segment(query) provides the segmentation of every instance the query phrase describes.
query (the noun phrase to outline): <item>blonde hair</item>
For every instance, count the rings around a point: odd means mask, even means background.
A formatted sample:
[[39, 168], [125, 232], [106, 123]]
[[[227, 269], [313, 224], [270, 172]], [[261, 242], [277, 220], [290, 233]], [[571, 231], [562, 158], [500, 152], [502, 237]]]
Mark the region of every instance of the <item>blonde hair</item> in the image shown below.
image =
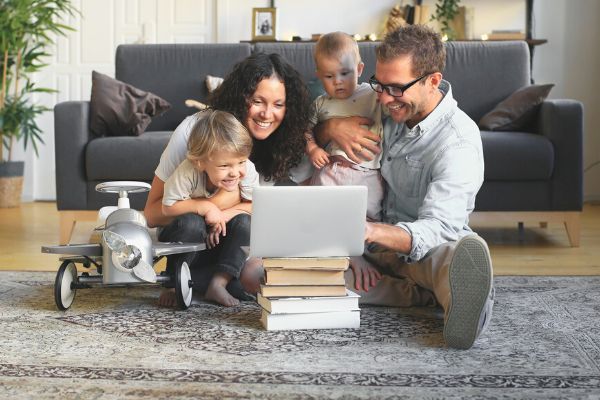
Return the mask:
[[190, 161], [207, 160], [217, 151], [224, 151], [233, 153], [237, 155], [248, 157], [252, 150], [252, 139], [248, 131], [232, 114], [222, 111], [211, 109], [207, 109], [195, 114], [196, 121], [191, 131], [187, 145], [187, 157]]
[[329, 33], [328, 33], [320, 37], [315, 46], [313, 56], [318, 68], [318, 58], [323, 56], [341, 59], [343, 55], [350, 53], [354, 59], [354, 63], [358, 64], [361, 62], [361, 58], [357, 42], [349, 35], [343, 32], [338, 31]]

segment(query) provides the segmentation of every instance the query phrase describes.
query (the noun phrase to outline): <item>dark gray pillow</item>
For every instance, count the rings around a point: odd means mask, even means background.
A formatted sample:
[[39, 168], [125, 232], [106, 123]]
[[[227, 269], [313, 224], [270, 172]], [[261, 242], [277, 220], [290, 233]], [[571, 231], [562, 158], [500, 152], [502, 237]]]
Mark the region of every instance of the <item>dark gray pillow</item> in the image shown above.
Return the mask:
[[480, 119], [479, 124], [480, 129], [494, 131], [519, 131], [526, 130], [532, 126], [540, 104], [545, 100], [554, 84], [546, 84], [544, 85], [530, 85], [517, 90], [507, 98], [498, 104], [493, 110], [486, 114]]
[[160, 115], [171, 107], [167, 101], [152, 93], [144, 91], [100, 73], [92, 70], [92, 87], [90, 103], [90, 129], [95, 136], [128, 136], [141, 135], [150, 123], [153, 116]]

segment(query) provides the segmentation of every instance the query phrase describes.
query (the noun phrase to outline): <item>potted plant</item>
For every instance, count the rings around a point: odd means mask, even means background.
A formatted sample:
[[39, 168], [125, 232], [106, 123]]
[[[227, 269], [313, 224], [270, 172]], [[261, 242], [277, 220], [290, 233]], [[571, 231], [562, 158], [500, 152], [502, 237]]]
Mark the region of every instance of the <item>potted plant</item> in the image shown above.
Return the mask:
[[452, 40], [456, 38], [456, 33], [451, 25], [454, 18], [458, 15], [460, 0], [437, 0], [434, 13], [432, 15], [431, 20], [439, 21], [440, 27], [440, 34], [448, 40]]
[[0, 71], [1, 75], [0, 98], [0, 207], [14, 207], [20, 205], [24, 167], [24, 161], [13, 161], [13, 149], [18, 142], [22, 142], [25, 149], [31, 144], [37, 156], [38, 143], [43, 143], [40, 130], [35, 119], [48, 108], [33, 103], [31, 95], [41, 92], [53, 92], [51, 89], [39, 87], [32, 80], [32, 75], [44, 68], [44, 57], [48, 56], [44, 48], [52, 42], [52, 35], [63, 35], [71, 28], [58, 22], [66, 14], [72, 15], [75, 11], [69, 0], [0, 0]]

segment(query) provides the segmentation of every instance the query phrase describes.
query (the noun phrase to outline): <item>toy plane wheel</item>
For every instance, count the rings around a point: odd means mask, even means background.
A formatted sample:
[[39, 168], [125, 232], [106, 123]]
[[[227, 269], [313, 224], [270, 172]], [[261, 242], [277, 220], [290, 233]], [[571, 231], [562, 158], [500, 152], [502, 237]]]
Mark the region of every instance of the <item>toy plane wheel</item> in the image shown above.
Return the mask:
[[75, 264], [71, 260], [66, 260], [60, 266], [55, 280], [54, 293], [55, 301], [58, 308], [63, 311], [68, 309], [71, 305], [75, 297], [76, 289], [72, 288], [72, 284], [77, 282], [77, 272]]
[[187, 262], [183, 262], [182, 264], [176, 266], [175, 277], [175, 284], [177, 307], [182, 310], [186, 309], [190, 306], [192, 299], [192, 287], [191, 274]]

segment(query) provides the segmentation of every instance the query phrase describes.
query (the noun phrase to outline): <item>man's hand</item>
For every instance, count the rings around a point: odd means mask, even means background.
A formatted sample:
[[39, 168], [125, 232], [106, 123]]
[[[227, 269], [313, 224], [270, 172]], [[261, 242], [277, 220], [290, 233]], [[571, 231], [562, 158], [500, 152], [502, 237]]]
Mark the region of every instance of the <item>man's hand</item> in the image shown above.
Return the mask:
[[317, 146], [311, 150], [308, 154], [312, 164], [313, 164], [315, 168], [320, 169], [329, 163], [329, 156], [327, 152], [321, 148]]
[[326, 143], [332, 140], [342, 149], [351, 160], [357, 163], [372, 160], [376, 154], [380, 154], [381, 150], [379, 145], [380, 137], [364, 127], [369, 126], [374, 122], [371, 119], [362, 117], [346, 117], [344, 118], [332, 118], [319, 124], [316, 128], [316, 134], [320, 143]]
[[354, 276], [355, 284], [355, 290], [361, 290], [367, 292], [370, 288], [375, 286], [381, 278], [381, 273], [377, 269], [361, 256], [362, 257], [351, 257], [350, 267], [351, 267]]

